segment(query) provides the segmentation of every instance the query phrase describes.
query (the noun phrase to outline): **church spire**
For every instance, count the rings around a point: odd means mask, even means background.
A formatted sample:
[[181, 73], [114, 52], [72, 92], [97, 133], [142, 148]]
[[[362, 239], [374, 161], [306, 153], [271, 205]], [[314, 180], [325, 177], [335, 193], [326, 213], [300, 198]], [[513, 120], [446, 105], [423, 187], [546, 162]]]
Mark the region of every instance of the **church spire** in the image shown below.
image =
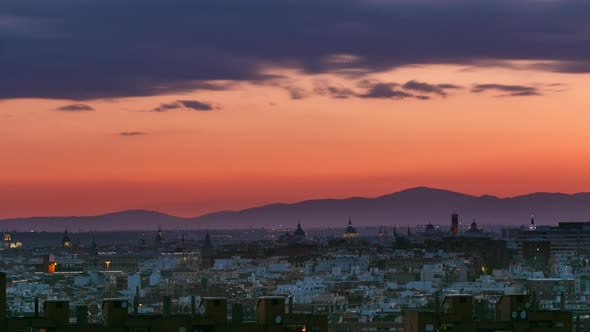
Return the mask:
[[158, 230], [156, 238], [156, 242], [158, 243], [162, 243], [164, 241], [163, 232], [160, 224], [158, 227]]
[[207, 229], [206, 233], [203, 247], [207, 249], [213, 247], [210, 237], [209, 231]]

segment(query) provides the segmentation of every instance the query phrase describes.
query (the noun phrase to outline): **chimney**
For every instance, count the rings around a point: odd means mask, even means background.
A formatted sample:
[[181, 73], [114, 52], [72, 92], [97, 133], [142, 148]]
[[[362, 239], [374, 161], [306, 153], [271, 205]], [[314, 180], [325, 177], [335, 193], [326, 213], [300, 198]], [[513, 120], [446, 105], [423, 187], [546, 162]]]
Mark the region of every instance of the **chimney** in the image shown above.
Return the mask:
[[83, 305], [76, 307], [76, 322], [78, 326], [87, 326], [88, 324], [88, 307]]
[[171, 297], [169, 296], [164, 296], [163, 299], [162, 312], [164, 316], [170, 316], [171, 314]]
[[293, 295], [289, 295], [288, 298], [288, 312], [289, 314], [293, 314], [294, 312], [294, 302]]
[[133, 314], [137, 316], [138, 315], [139, 301], [139, 286], [136, 286], [135, 294], [134, 297], [133, 310]]
[[128, 316], [128, 303], [126, 299], [104, 299], [102, 306], [102, 311], [104, 323], [105, 326], [110, 328], [113, 327], [123, 327]]
[[236, 303], [232, 304], [232, 324], [238, 325], [242, 323], [243, 321], [243, 305], [240, 303]]
[[34, 317], [37, 318], [39, 317], [39, 298], [37, 297], [35, 297], [34, 302]]
[[196, 314], [196, 299], [194, 295], [192, 296], [191, 297], [191, 317], [194, 317]]
[[563, 311], [565, 310], [565, 293], [562, 291], [560, 295], [560, 310]]
[[439, 293], [437, 290], [434, 295], [434, 311], [435, 313], [439, 313], [440, 311], [440, 302]]
[[281, 296], [265, 296], [259, 298], [256, 305], [256, 318], [257, 324], [264, 325], [283, 325], [285, 316], [285, 298]]
[[470, 295], [448, 295], [442, 301], [444, 309], [444, 313], [449, 315], [456, 319], [467, 322], [473, 320], [473, 297]]
[[44, 302], [44, 318], [51, 320], [58, 326], [67, 326], [69, 323], [69, 302], [64, 300], [48, 300]]
[[227, 324], [227, 299], [222, 297], [206, 297], [202, 299], [200, 305], [201, 312], [203, 313], [203, 317], [216, 323], [217, 324]]
[[7, 306], [6, 299], [6, 275], [4, 272], [0, 272], [0, 320], [4, 320], [6, 317], [7, 312], [6, 311], [6, 304]]

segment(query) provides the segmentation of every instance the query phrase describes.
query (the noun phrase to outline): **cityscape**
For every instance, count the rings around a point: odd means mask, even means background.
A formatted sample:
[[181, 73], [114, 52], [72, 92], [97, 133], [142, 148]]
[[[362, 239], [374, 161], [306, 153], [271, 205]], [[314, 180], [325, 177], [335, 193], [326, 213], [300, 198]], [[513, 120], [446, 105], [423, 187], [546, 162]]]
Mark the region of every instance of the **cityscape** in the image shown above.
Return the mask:
[[590, 332], [590, 0], [1, 0], [0, 5], [0, 332]]
[[113, 232], [78, 233], [65, 230], [61, 233], [41, 233], [37, 237], [50, 239], [44, 246], [30, 240], [30, 233], [4, 233], [0, 267], [4, 272], [0, 274], [3, 324], [7, 331], [405, 331], [587, 331], [590, 327], [590, 222], [561, 222], [556, 225], [539, 225], [532, 214], [523, 226], [487, 228], [463, 220], [459, 211], [452, 211], [446, 224], [399, 227], [394, 226], [356, 227], [353, 219], [343, 220], [341, 229], [308, 227], [301, 220], [286, 228], [237, 230], [165, 230], [115, 232], [123, 236], [113, 239]]

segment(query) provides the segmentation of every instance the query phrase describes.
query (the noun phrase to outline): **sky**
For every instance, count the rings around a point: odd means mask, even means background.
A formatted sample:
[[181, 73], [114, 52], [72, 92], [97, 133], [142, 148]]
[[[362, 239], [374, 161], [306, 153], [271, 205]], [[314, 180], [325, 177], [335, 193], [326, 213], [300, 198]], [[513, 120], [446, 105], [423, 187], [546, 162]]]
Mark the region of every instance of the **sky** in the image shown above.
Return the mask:
[[308, 199], [382, 195], [416, 186], [443, 188], [476, 195], [489, 194], [504, 197], [541, 191], [573, 193], [590, 191], [590, 94], [590, 3], [586, 1], [544, 0], [497, 1], [437, 0], [297, 0], [157, 1], [151, 0], [7, 1], [0, 3], [0, 218], [58, 215], [89, 215], [128, 209], [150, 209], [181, 216], [195, 216], [212, 211], [243, 208], [278, 202], [294, 202]]

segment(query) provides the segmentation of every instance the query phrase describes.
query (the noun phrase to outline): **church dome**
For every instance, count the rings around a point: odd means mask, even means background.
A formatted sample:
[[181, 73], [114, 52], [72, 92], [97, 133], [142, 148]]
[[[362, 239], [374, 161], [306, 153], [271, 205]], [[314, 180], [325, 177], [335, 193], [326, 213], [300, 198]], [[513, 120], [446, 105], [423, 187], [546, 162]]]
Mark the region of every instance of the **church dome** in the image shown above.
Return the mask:
[[67, 228], [64, 232], [64, 234], [62, 240], [62, 247], [66, 248], [70, 248], [72, 247], [72, 243], [68, 235], [68, 233]]
[[358, 236], [358, 234], [356, 230], [352, 225], [352, 222], [350, 218], [348, 224], [348, 225], [343, 235], [344, 238], [354, 238]]
[[294, 233], [295, 236], [301, 237], [305, 237], [306, 235], [305, 231], [302, 228], [300, 222], [298, 222], [297, 228]]

